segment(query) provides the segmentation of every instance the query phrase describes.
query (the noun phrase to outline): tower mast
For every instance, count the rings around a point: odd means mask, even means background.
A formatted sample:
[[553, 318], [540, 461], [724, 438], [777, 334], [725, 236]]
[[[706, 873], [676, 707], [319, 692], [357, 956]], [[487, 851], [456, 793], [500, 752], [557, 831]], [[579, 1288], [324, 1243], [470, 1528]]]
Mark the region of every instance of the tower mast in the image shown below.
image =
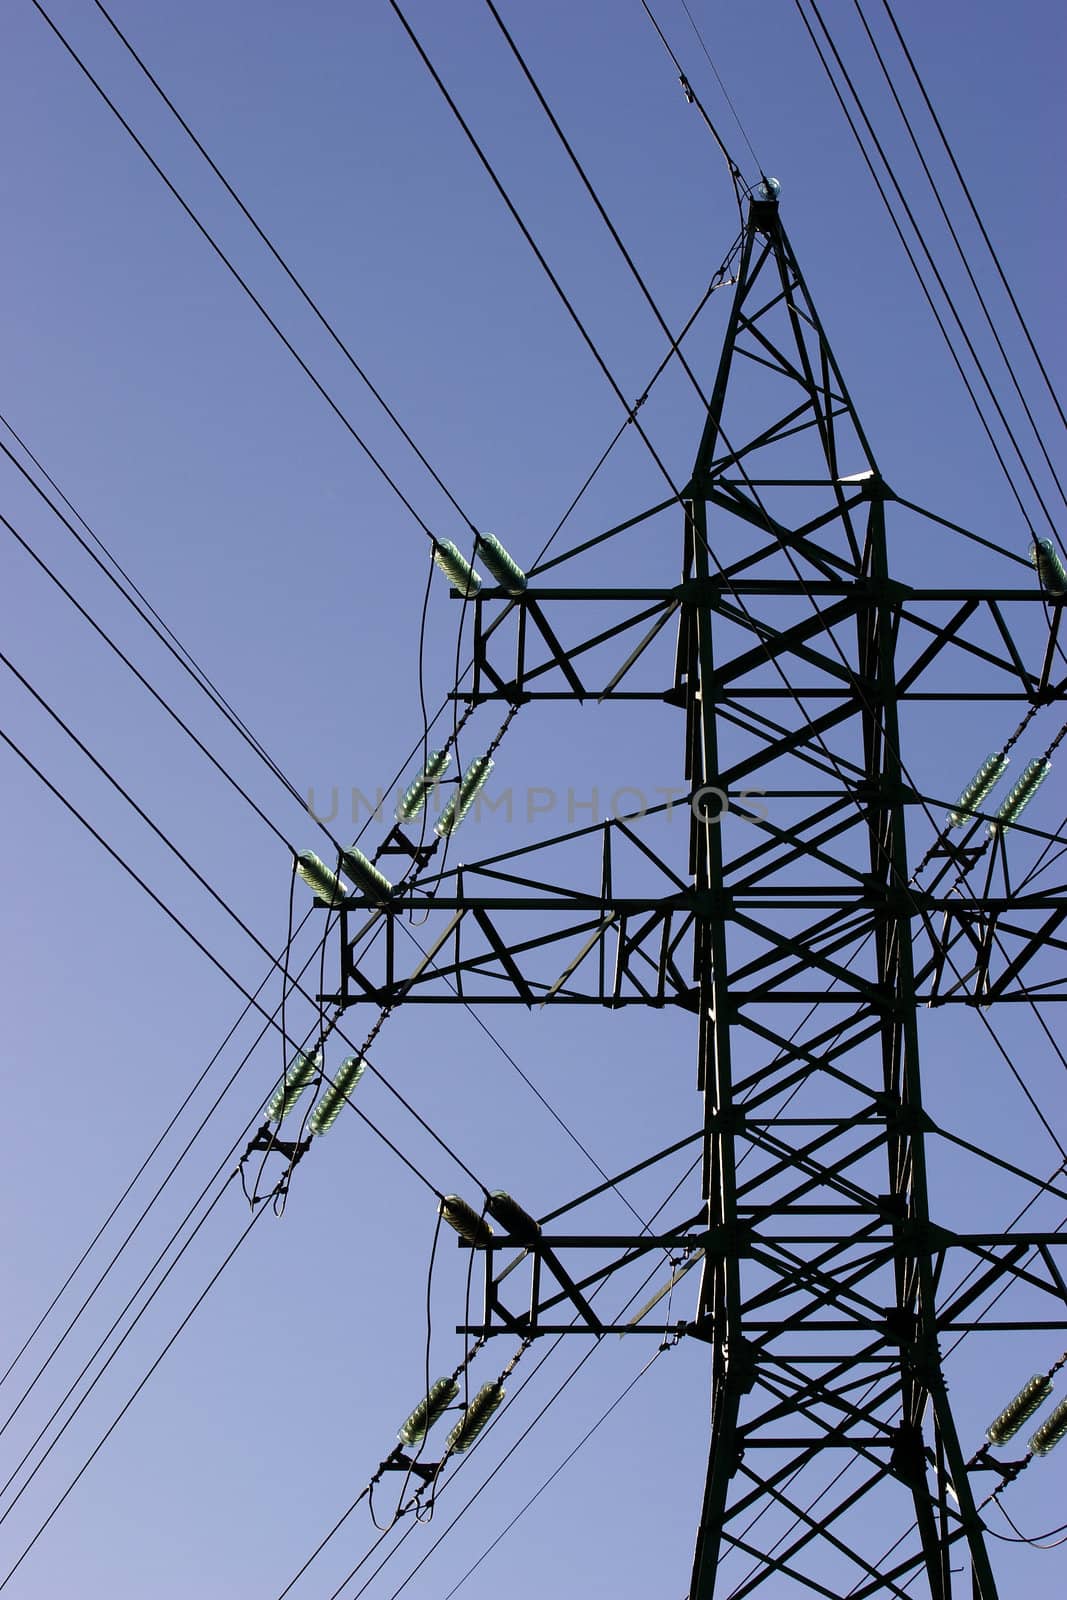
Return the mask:
[[[782, 225], [775, 185], [765, 182], [749, 202], [730, 317], [691, 480], [678, 494], [553, 560], [553, 569], [646, 523], [650, 537], [681, 512], [681, 577], [655, 587], [560, 586], [534, 570], [529, 584], [484, 588], [474, 599], [474, 676], [459, 698], [514, 707], [538, 700], [652, 701], [684, 712], [690, 860], [677, 862], [660, 813], [611, 819], [423, 878], [391, 895], [353, 894], [341, 911], [341, 1004], [673, 1006], [695, 1017], [704, 1185], [677, 1223], [654, 1232], [607, 1236], [524, 1221], [471, 1244], [485, 1256], [485, 1312], [462, 1330], [479, 1336], [634, 1331], [706, 1342], [712, 1359], [711, 1444], [691, 1581], [691, 1600], [765, 1593], [997, 1600], [973, 1476], [948, 1400], [941, 1341], [977, 1326], [974, 1303], [988, 1291], [1022, 1292], [1022, 1316], [998, 1315], [997, 1328], [1067, 1328], [1067, 1295], [1055, 1233], [967, 1232], [931, 1216], [919, 1051], [918, 1008], [1067, 999], [1062, 892], [1012, 890], [1003, 827], [972, 806], [958, 846], [944, 823], [946, 800], [918, 793], [902, 752], [902, 709], [929, 718], [976, 698], [1024, 712], [1064, 699], [1042, 610], [1049, 603], [1054, 640], [1062, 602], [1030, 586], [929, 588], [893, 575], [891, 528], [923, 529], [923, 513], [903, 509], [881, 475]], [[601, 1289], [661, 1248], [701, 1265], [697, 1306], [684, 1322], [612, 1321], [597, 1298]], [[909, 862], [907, 838], [926, 818], [935, 826], [929, 882]], [[392, 925], [411, 910], [426, 920], [430, 943], [413, 962]], [[526, 1299], [508, 1252], [519, 1246], [530, 1268]], [[673, 619], [678, 643], [664, 682], [661, 646]], [[719, 1579], [729, 1553], [743, 1557], [748, 1576]], [[383, 917], [388, 937], [368, 942], [368, 924]], [[980, 893], [968, 875], [984, 855]]]

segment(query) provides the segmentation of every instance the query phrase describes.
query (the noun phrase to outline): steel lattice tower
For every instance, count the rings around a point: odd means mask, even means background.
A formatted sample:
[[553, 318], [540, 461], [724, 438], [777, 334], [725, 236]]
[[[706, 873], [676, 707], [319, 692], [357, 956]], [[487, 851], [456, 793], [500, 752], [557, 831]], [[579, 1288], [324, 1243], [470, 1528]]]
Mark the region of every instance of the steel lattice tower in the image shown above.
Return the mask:
[[[682, 1325], [639, 1321], [638, 1331], [706, 1340], [712, 1355], [711, 1449], [690, 1592], [692, 1600], [769, 1594], [998, 1596], [969, 1465], [947, 1397], [940, 1347], [993, 1286], [1007, 1289], [995, 1326], [1067, 1328], [1067, 1288], [1056, 1261], [1056, 1233], [964, 1233], [930, 1217], [926, 1151], [934, 1128], [921, 1096], [917, 1008], [1066, 999], [1063, 892], [1013, 893], [1002, 832], [981, 852], [987, 822], [977, 815], [956, 846], [943, 830], [945, 798], [918, 794], [901, 752], [901, 707], [985, 701], [1026, 709], [1065, 698], [1052, 670], [1060, 611], [1038, 587], [925, 589], [893, 579], [890, 536], [899, 502], [880, 475], [771, 198], [754, 198], [746, 220], [733, 303], [693, 475], [681, 493], [624, 525], [682, 515], [681, 579], [667, 586], [623, 589], [551, 586], [536, 573], [524, 594], [485, 589], [474, 601], [475, 667], [467, 701], [653, 700], [685, 713], [685, 781], [694, 798], [687, 869], [654, 840], [655, 817], [615, 819], [439, 874], [387, 901], [354, 894], [341, 909], [341, 990], [327, 998], [344, 1006], [431, 1003], [677, 1007], [695, 1016], [703, 1162], [701, 1210], [654, 1234], [600, 1235], [547, 1228], [484, 1245], [486, 1288], [478, 1334], [604, 1333], [595, 1291], [655, 1251], [669, 1248], [702, 1268], [696, 1308]], [[907, 857], [908, 824], [936, 805], [939, 836], [924, 880]], [[418, 908], [433, 932], [426, 956], [408, 961], [394, 921]], [[528, 1249], [529, 1299], [500, 1269], [509, 1245]], [[656, 680], [656, 650], [672, 621], [678, 629], [672, 681]], [[748, 1578], [716, 1584], [725, 1551], [747, 1556]], [[384, 917], [386, 937], [364, 956], [366, 930]], [[593, 601], [615, 620], [588, 632]], [[751, 826], [720, 826], [723, 802]], [[416, 849], [398, 828], [391, 848]], [[958, 1268], [977, 1268], [957, 1293]]]

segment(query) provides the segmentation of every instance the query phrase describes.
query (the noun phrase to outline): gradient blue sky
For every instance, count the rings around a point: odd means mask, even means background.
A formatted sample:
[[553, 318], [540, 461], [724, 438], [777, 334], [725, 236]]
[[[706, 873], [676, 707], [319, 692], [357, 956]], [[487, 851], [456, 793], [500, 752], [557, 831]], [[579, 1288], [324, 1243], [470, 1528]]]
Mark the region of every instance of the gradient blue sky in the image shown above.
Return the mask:
[[[25, 0], [5, 7], [0, 75], [0, 205], [5, 221], [0, 408], [302, 792], [386, 783], [420, 734], [416, 647], [428, 544]], [[618, 406], [385, 3], [117, 3], [114, 14], [471, 516], [528, 562], [619, 425]], [[301, 1169], [283, 1221], [265, 1219], [9, 1586], [13, 1595], [273, 1597], [380, 1461], [421, 1387], [432, 1197], [368, 1132], [345, 1119]], [[1, 862], [9, 1033], [2, 1184], [5, 1366], [240, 1010], [237, 994], [6, 749], [2, 762], [9, 844]], [[782, 180], [782, 213], [887, 479], [899, 491], [1025, 554], [1027, 535], [791, 5], [758, 0], [734, 7], [692, 2], [761, 163]], [[503, 12], [672, 326], [687, 317], [737, 229], [724, 168], [635, 0], [542, 1]], [[1064, 9], [1044, 1], [932, 5], [900, 0], [899, 16], [1053, 376], [1062, 375]], [[466, 1585], [464, 1594], [679, 1596], [686, 1586], [707, 1437], [707, 1351], [686, 1345], [665, 1358]], [[272, 949], [286, 938], [288, 856], [8, 536], [3, 538], [3, 649]], [[628, 394], [641, 393], [663, 340], [479, 0], [412, 0], [409, 15]], [[496, 1014], [494, 1030], [609, 1171], [697, 1125], [692, 1029], [684, 1018]], [[376, 1058], [468, 1163], [541, 1214], [597, 1178], [470, 1019], [453, 1010], [392, 1021]], [[461, 536], [462, 524], [348, 369], [86, 0], [54, 0], [53, 16], [439, 537]], [[0, 507], [294, 842], [313, 845], [312, 830], [4, 460]], [[264, 977], [264, 960], [5, 673], [2, 725], [248, 987]], [[568, 710], [521, 717], [498, 760], [500, 782], [588, 790], [680, 782], [682, 745], [674, 719]], [[277, 1074], [280, 1050], [264, 1041], [137, 1241], [0, 1443], [6, 1478]], [[223, 1203], [0, 1532], [3, 1577], [244, 1225], [237, 1194]], [[652, 1352], [638, 1341], [610, 1340], [404, 1593], [444, 1595]], [[935, 1093], [1042, 1172], [1056, 1165], [1051, 1147], [967, 1017], [926, 1023]], [[824, 7], [941, 260], [945, 244], [846, 0]], [[970, 1445], [1017, 1384], [1060, 1352], [1023, 1340], [1002, 1371], [961, 1350], [964, 1440]], [[628, 435], [574, 525], [590, 534], [660, 498], [654, 469]], [[936, 793], [954, 793], [999, 736], [975, 717], [908, 755]], [[702, 425], [690, 394], [668, 377], [643, 415], [672, 470], [685, 477]], [[546, 1366], [464, 1476], [479, 1483], [584, 1351], [568, 1346]], [[462, 1174], [373, 1083], [365, 1106], [440, 1189], [463, 1186]], [[754, 167], [679, 4], [656, 10], [745, 171]], [[434, 1372], [454, 1364], [463, 1289], [461, 1262], [446, 1250], [434, 1282]], [[1067, 1462], [1054, 1458], [1019, 1485], [1013, 1505], [1028, 1529], [1059, 1521]], [[1060, 1595], [1063, 1558], [998, 1546], [1008, 1594]], [[456, 613], [435, 583], [426, 650], [431, 701], [449, 687]], [[371, 1540], [361, 1511], [295, 1595], [328, 1595]], [[369, 1589], [389, 1597], [467, 1495], [458, 1487]], [[100, 1246], [116, 1242], [210, 1102], [203, 1093]], [[1046, 1099], [1063, 1095], [1037, 1034], [1017, 1021], [1012, 1041]], [[690, 359], [710, 371], [725, 307], [698, 325]], [[967, 576], [971, 556], [931, 540], [930, 574]], [[32, 1349], [3, 1388], [11, 1404], [37, 1368]], [[1032, 366], [1019, 371], [1063, 460]], [[1036, 821], [1054, 827], [1060, 812], [1052, 784]], [[633, 1195], [651, 1209], [668, 1185], [659, 1177]], [[999, 296], [992, 301], [1022, 363], [1021, 346]], [[209, 1084], [237, 1065], [232, 1045]]]

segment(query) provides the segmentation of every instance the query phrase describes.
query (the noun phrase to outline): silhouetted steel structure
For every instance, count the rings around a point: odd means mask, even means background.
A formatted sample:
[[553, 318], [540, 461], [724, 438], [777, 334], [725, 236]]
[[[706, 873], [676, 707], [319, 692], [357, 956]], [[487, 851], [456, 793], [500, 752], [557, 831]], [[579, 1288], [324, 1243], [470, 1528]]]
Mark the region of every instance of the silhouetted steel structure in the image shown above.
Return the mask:
[[[468, 701], [657, 700], [685, 715], [685, 790], [692, 798], [688, 864], [673, 859], [663, 821], [673, 802], [426, 877], [382, 906], [354, 895], [341, 910], [341, 1005], [490, 1004], [678, 1007], [695, 1017], [703, 1158], [701, 1209], [654, 1234], [599, 1235], [542, 1226], [485, 1245], [485, 1309], [471, 1332], [598, 1335], [613, 1327], [706, 1340], [713, 1361], [711, 1447], [691, 1587], [692, 1600], [756, 1592], [952, 1597], [998, 1595], [942, 1371], [941, 1340], [976, 1324], [975, 1303], [994, 1286], [1011, 1288], [988, 1327], [1067, 1327], [1067, 1295], [1055, 1233], [961, 1233], [930, 1218], [916, 1008], [1067, 999], [1064, 891], [1013, 893], [1003, 831], [976, 813], [955, 845], [944, 822], [947, 797], [918, 794], [901, 755], [901, 719], [976, 700], [1028, 708], [1065, 698], [1052, 649], [1062, 610], [1034, 582], [1014, 588], [925, 587], [893, 577], [893, 527], [922, 530], [925, 513], [902, 507], [880, 474], [781, 224], [776, 199], [754, 197], [749, 207], [733, 305], [692, 477], [680, 494], [543, 565], [520, 596], [486, 588], [474, 599], [475, 665]], [[682, 1322], [601, 1322], [595, 1290], [661, 1249], [701, 1272], [696, 1307]], [[635, 528], [661, 529], [682, 511], [681, 577], [660, 587], [553, 586], [553, 578], [594, 548], [618, 549]], [[906, 820], [937, 808], [925, 884], [908, 861]], [[414, 953], [397, 920], [414, 908], [427, 914], [426, 955]], [[716, 1587], [719, 1561], [732, 1548], [750, 1558], [749, 1576]], [[963, 1290], [948, 1292], [946, 1263], [978, 1267]], [[527, 1251], [529, 1275], [501, 1273], [517, 1244]], [[365, 932], [382, 917], [388, 926], [367, 955]], [[672, 622], [677, 640], [672, 673], [662, 671]], [[399, 828], [393, 846], [415, 849]]]

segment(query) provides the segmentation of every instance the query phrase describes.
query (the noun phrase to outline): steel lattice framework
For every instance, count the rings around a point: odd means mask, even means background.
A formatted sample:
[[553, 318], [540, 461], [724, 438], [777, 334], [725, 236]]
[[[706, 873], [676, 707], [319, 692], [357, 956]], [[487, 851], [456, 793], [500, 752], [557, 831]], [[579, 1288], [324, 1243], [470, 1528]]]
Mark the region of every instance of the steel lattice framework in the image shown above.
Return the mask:
[[[1020, 712], [1065, 698], [1053, 671], [1060, 612], [1034, 582], [1014, 588], [923, 588], [893, 578], [890, 553], [898, 501], [880, 474], [771, 199], [750, 204], [733, 304], [692, 478], [681, 493], [544, 566], [521, 596], [486, 589], [474, 600], [475, 664], [467, 701], [652, 700], [685, 715], [685, 789], [692, 797], [688, 864], [672, 859], [661, 823], [673, 802], [422, 878], [383, 906], [356, 894], [341, 909], [341, 1005], [488, 1004], [677, 1007], [695, 1017], [704, 1181], [699, 1211], [654, 1234], [604, 1235], [551, 1229], [485, 1245], [485, 1304], [475, 1332], [603, 1334], [595, 1290], [661, 1249], [701, 1271], [695, 1311], [681, 1324], [640, 1319], [625, 1326], [705, 1340], [713, 1353], [711, 1447], [690, 1593], [693, 1600], [755, 1592], [914, 1596], [997, 1596], [968, 1465], [946, 1394], [940, 1342], [976, 1325], [975, 1303], [993, 1287], [1008, 1290], [992, 1326], [1067, 1328], [1067, 1295], [1058, 1233], [963, 1233], [931, 1218], [926, 1149], [936, 1129], [921, 1099], [917, 1007], [1067, 1000], [1064, 890], [1013, 892], [1003, 836], [984, 846], [986, 820], [977, 815], [958, 846], [940, 831], [924, 882], [907, 858], [907, 824], [936, 809], [941, 830], [947, 797], [918, 793], [901, 756], [901, 720], [910, 708], [1014, 701]], [[680, 580], [659, 588], [552, 587], [545, 574], [590, 547], [679, 515], [683, 530]], [[396, 925], [411, 910], [425, 914], [430, 943], [413, 959]], [[725, 1551], [747, 1556], [748, 1578], [716, 1586]], [[516, 1243], [528, 1251], [527, 1288], [501, 1269]], [[723, 804], [750, 826], [720, 826]], [[391, 848], [416, 851], [398, 828]], [[676, 635], [673, 670], [661, 647]]]

